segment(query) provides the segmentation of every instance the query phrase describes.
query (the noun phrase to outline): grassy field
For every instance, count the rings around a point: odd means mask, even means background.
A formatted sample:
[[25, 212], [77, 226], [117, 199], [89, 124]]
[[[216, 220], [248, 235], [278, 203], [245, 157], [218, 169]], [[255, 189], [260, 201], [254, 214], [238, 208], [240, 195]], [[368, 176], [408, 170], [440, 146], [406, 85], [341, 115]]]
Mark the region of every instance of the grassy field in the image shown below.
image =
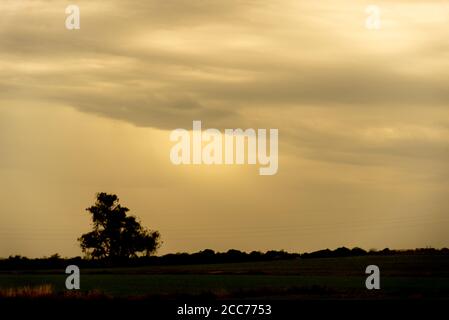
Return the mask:
[[[410, 298], [449, 299], [449, 257], [417, 255], [413, 256], [380, 256], [318, 259], [301, 259], [265, 262], [173, 266], [153, 266], [134, 268], [81, 269], [81, 292], [92, 292], [113, 297], [147, 297], [161, 296], [167, 298], [186, 295], [205, 296], [221, 299], [231, 298], [244, 299], [260, 298], [283, 299], [309, 298], [314, 299], [403, 299]], [[49, 286], [54, 294], [62, 295], [65, 291], [65, 275], [63, 270], [16, 271], [12, 270], [0, 273], [0, 293], [13, 288], [40, 287]], [[381, 290], [368, 291], [365, 287], [365, 267], [371, 264], [379, 265], [381, 273]]]

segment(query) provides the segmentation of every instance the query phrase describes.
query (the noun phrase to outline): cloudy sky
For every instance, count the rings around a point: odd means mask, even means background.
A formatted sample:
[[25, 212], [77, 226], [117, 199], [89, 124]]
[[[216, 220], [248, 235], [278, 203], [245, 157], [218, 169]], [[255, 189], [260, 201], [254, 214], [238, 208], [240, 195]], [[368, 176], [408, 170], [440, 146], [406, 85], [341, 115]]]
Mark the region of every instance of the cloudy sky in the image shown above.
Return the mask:
[[[304, 251], [345, 246], [405, 248], [449, 245], [449, 2], [436, 0], [316, 1], [288, 0], [217, 0], [125, 1], [1, 0], [0, 11], [0, 257], [15, 254], [42, 256], [57, 252], [65, 256], [81, 255], [76, 238], [89, 230], [90, 220], [84, 209], [93, 203], [96, 191], [118, 193], [122, 203], [146, 225], [161, 232], [164, 243], [159, 253], [216, 249]], [[169, 160], [171, 129], [191, 128], [193, 120], [201, 120], [206, 128], [279, 128], [279, 170], [276, 176], [260, 176], [256, 166], [173, 166]], [[65, 7], [76, 3], [81, 9], [81, 29], [70, 31], [65, 28]], [[367, 4], [376, 4], [381, 10], [381, 30], [370, 30], [365, 27]]]

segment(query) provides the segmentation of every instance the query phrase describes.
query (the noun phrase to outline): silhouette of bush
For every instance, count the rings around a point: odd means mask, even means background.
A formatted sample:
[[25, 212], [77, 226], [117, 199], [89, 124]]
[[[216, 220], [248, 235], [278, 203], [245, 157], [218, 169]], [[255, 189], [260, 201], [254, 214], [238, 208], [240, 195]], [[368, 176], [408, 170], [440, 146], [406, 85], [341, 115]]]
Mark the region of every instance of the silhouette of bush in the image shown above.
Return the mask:
[[285, 260], [290, 259], [333, 258], [340, 258], [358, 256], [412, 255], [449, 255], [449, 249], [420, 248], [407, 250], [391, 250], [387, 248], [380, 251], [366, 251], [358, 247], [351, 249], [343, 247], [333, 250], [327, 249], [303, 254], [272, 250], [265, 252], [253, 251], [248, 253], [233, 249], [223, 252], [216, 252], [210, 249], [206, 249], [195, 253], [172, 253], [160, 256], [145, 256], [132, 258], [126, 261], [116, 261], [113, 265], [109, 259], [100, 259], [92, 260], [79, 257], [67, 258], [62, 258], [58, 255], [35, 259], [31, 259], [18, 255], [10, 257], [6, 259], [0, 259], [0, 270], [10, 270], [31, 269], [35, 270], [44, 269], [64, 269], [69, 265], [73, 264], [83, 268], [97, 268], [115, 266], [131, 267], [155, 265], [176, 265], [230, 263]]

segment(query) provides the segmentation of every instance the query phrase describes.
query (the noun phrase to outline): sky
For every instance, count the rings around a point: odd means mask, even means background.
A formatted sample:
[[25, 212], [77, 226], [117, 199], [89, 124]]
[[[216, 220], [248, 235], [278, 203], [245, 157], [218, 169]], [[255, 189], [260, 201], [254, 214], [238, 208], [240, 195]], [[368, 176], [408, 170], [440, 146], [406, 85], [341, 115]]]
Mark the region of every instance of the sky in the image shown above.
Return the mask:
[[[1, 0], [0, 13], [0, 257], [18, 254], [36, 258], [58, 253], [64, 256], [82, 255], [76, 238], [90, 230], [90, 218], [85, 209], [94, 203], [96, 192], [116, 193], [120, 199], [145, 226], [161, 232], [163, 243], [158, 253], [192, 252], [208, 248], [221, 251], [233, 248], [246, 251], [275, 249], [302, 252], [341, 246], [371, 248], [449, 247], [449, 2], [433, 0], [320, 1], [284, 0], [217, 0], [125, 1]], [[260, 176], [255, 165], [173, 165], [170, 161], [170, 132], [177, 128], [192, 128], [192, 120], [201, 120], [204, 128], [277, 128], [279, 132], [279, 169], [275, 176]], [[80, 30], [65, 29], [65, 7], [77, 3], [81, 14]], [[367, 29], [367, 5], [376, 4], [381, 11], [381, 29]]]

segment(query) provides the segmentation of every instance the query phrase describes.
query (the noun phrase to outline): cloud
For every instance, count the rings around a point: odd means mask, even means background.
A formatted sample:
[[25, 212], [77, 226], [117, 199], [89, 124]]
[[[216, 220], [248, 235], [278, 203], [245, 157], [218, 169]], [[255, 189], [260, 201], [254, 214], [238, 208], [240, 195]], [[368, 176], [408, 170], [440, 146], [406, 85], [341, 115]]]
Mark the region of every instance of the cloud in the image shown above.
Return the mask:
[[[329, 145], [322, 141], [335, 141], [343, 137], [338, 131], [321, 132], [300, 126], [291, 118], [308, 116], [315, 121], [323, 121], [324, 113], [332, 111], [333, 121], [356, 128], [357, 133], [375, 128], [413, 126], [426, 128], [433, 125], [421, 120], [427, 116], [444, 115], [443, 109], [449, 102], [449, 68], [445, 68], [449, 49], [444, 43], [447, 33], [441, 30], [441, 18], [437, 11], [440, 2], [380, 3], [385, 13], [386, 29], [375, 34], [363, 29], [363, 8], [354, 1], [345, 1], [341, 5], [286, 1], [276, 4], [270, 1], [216, 1], [212, 2], [179, 0], [169, 2], [153, 1], [105, 2], [81, 0], [82, 26], [80, 31], [66, 31], [63, 25], [65, 1], [2, 2], [5, 15], [0, 32], [1, 100], [46, 101], [76, 108], [80, 111], [129, 122], [137, 126], [167, 129], [190, 126], [192, 120], [200, 119], [210, 127], [282, 126], [289, 144], [314, 147], [314, 154], [325, 154], [336, 148], [347, 148], [359, 153], [358, 138], [345, 137], [346, 142]], [[400, 140], [392, 148], [391, 141], [365, 141], [364, 153], [374, 150], [412, 155], [424, 150], [418, 143]], [[402, 17], [401, 13], [415, 14], [418, 7], [421, 12], [437, 12], [418, 27]], [[431, 35], [420, 33], [422, 29], [434, 30]], [[402, 21], [410, 23], [406, 29]], [[406, 113], [411, 107], [413, 114]], [[295, 136], [307, 137], [299, 140]]]

